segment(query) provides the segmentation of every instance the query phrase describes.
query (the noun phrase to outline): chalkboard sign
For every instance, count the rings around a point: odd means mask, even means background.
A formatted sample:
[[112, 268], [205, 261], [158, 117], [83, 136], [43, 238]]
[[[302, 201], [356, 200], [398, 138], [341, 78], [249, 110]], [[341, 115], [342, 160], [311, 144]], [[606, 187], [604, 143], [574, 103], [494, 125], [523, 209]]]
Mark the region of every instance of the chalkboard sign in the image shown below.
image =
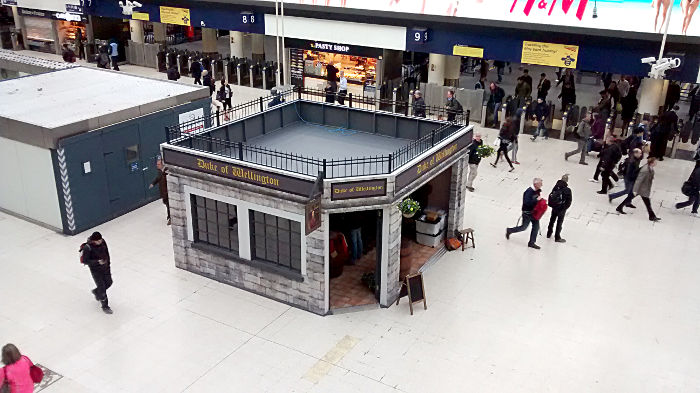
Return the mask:
[[415, 274], [407, 275], [402, 283], [399, 297], [396, 304], [398, 305], [401, 297], [408, 296], [410, 312], [413, 316], [413, 304], [422, 301], [425, 309], [427, 310], [427, 306], [423, 281], [422, 273], [417, 273]]

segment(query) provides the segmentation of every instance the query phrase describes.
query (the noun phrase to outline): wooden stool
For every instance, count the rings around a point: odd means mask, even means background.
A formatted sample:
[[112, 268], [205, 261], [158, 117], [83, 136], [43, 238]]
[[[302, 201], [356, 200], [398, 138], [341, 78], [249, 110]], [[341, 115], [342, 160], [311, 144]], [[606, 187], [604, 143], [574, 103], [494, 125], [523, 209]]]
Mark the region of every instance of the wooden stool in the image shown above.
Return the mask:
[[466, 244], [469, 248], [468, 243], [470, 239], [472, 243], [472, 248], [475, 248], [474, 235], [474, 230], [471, 228], [467, 228], [458, 231], [459, 236], [460, 240], [462, 243], [462, 251], [464, 251]]

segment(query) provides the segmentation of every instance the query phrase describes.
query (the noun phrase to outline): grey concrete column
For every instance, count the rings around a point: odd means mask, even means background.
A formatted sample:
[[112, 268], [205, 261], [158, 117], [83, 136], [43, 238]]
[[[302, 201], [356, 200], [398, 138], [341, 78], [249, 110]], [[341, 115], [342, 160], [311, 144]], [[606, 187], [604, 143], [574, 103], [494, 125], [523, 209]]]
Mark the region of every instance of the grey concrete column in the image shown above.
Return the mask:
[[660, 106], [663, 105], [665, 96], [664, 92], [666, 84], [664, 80], [658, 79], [644, 78], [641, 82], [640, 88], [638, 113], [648, 113], [655, 115], [657, 114]]
[[444, 84], [446, 63], [446, 55], [434, 54], [429, 54], [428, 79], [428, 83], [433, 83], [441, 86]]
[[203, 54], [214, 54], [218, 53], [217, 40], [217, 30], [212, 28], [202, 28], [202, 37], [203, 51], [202, 49]]
[[444, 86], [459, 86], [459, 82], [461, 63], [461, 56], [445, 56], [445, 72], [444, 79], [445, 77]]
[[244, 46], [244, 33], [236, 31], [230, 31], [229, 33], [230, 53], [231, 57], [241, 58], [245, 57]]
[[252, 38], [252, 60], [255, 62], [259, 61], [263, 63], [265, 59], [264, 50], [264, 34], [251, 34]]
[[130, 40], [135, 43], [144, 44], [144, 28], [142, 20], [129, 20], [130, 30]]
[[166, 45], [166, 24], [157, 22], [153, 22], [153, 24], [154, 42], [158, 44]]

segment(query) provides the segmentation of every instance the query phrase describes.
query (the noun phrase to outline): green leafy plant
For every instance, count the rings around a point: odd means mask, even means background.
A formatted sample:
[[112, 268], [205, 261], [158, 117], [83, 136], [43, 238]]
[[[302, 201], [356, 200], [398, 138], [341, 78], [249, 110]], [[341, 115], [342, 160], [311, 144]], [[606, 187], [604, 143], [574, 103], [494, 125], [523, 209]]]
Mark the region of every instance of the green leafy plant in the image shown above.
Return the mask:
[[476, 150], [477, 154], [480, 158], [486, 158], [491, 156], [496, 153], [495, 152], [495, 148], [490, 145], [486, 144], [481, 144], [483, 145], [478, 146]]
[[419, 211], [420, 207], [419, 203], [411, 198], [407, 198], [398, 204], [398, 209], [405, 215], [413, 215]]

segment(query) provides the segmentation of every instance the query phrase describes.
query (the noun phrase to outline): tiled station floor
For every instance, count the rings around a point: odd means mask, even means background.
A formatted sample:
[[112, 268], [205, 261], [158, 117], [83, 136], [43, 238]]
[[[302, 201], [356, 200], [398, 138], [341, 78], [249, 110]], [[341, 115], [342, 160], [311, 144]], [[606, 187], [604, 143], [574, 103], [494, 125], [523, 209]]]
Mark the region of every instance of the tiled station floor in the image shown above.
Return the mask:
[[[700, 219], [669, 207], [682, 198], [678, 189], [691, 170], [691, 162], [667, 160], [658, 165], [652, 200], [662, 221], [652, 225], [641, 208], [621, 217], [588, 179], [595, 168], [564, 161], [561, 154], [574, 143], [555, 140], [531, 142], [523, 135], [518, 157], [521, 163], [512, 174], [482, 162], [474, 193], [467, 193], [465, 225], [474, 228], [478, 248], [448, 253], [424, 272], [428, 310], [419, 307], [411, 317], [405, 300], [399, 306], [321, 317], [176, 269], [163, 205], [159, 201], [98, 227], [111, 247], [115, 285], [109, 292], [114, 315], [103, 314], [89, 292], [93, 285], [88, 271], [78, 263], [78, 247], [87, 234], [68, 237], [0, 213], [0, 341], [14, 343], [35, 361], [64, 376], [43, 392], [150, 392], [700, 392], [700, 258]], [[541, 251], [527, 249], [525, 233], [504, 239], [504, 228], [517, 222], [522, 192], [534, 176], [544, 177], [546, 193], [563, 173], [570, 173], [574, 202], [564, 224], [565, 245], [540, 237]], [[493, 141], [496, 131], [488, 130], [484, 139]]]

